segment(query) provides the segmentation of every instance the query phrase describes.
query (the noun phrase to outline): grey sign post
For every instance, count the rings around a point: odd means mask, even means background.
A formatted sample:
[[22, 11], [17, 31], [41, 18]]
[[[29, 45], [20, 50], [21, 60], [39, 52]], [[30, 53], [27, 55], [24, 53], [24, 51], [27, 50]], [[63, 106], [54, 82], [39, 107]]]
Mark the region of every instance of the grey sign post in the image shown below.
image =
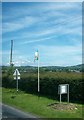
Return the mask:
[[16, 82], [16, 88], [18, 93], [18, 81], [20, 78], [20, 74], [18, 70], [19, 69], [16, 69], [13, 75], [15, 80], [16, 80], [17, 84]]
[[61, 102], [61, 95], [63, 94], [67, 94], [67, 101], [69, 104], [69, 84], [60, 84], [58, 87], [58, 94], [60, 94], [60, 104]]

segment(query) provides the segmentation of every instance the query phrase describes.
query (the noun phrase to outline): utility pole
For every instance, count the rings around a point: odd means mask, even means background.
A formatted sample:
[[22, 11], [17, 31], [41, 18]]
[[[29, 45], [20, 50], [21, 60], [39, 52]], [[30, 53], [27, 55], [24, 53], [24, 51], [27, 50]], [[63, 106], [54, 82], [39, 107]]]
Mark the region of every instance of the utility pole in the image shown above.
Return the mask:
[[12, 60], [12, 56], [13, 46], [13, 40], [11, 40], [11, 46], [10, 57], [10, 66], [13, 66]]
[[10, 55], [10, 66], [8, 72], [9, 75], [13, 73], [13, 67], [14, 65], [12, 61], [12, 57], [13, 47], [13, 40], [11, 40], [11, 44]]

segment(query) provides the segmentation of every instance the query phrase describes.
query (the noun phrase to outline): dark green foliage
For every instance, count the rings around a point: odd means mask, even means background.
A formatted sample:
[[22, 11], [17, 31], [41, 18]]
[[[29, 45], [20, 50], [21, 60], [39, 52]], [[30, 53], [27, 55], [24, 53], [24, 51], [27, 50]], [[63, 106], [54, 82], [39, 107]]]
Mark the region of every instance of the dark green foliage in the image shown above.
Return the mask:
[[[40, 94], [46, 96], [53, 97], [51, 98], [58, 99], [59, 101], [58, 89], [58, 85], [61, 84], [69, 84], [70, 88], [70, 102], [78, 102], [82, 103], [83, 93], [82, 95], [83, 89], [83, 77], [82, 73], [77, 73], [73, 72], [69, 73], [65, 72], [46, 72], [44, 73], [40, 73]], [[38, 85], [37, 73], [25, 73], [21, 74], [21, 80], [19, 80], [19, 89], [20, 89], [26, 92], [34, 94], [37, 94], [37, 83]], [[13, 80], [13, 76], [7, 75], [8, 74], [3, 74], [2, 77], [2, 83], [3, 87], [14, 88], [16, 88], [16, 80]], [[67, 100], [67, 96], [66, 95], [62, 95], [62, 100], [65, 101]]]
[[2, 87], [9, 88], [15, 88], [16, 84], [15, 80], [13, 80], [13, 76], [12, 76], [5, 74], [3, 75], [2, 73]]

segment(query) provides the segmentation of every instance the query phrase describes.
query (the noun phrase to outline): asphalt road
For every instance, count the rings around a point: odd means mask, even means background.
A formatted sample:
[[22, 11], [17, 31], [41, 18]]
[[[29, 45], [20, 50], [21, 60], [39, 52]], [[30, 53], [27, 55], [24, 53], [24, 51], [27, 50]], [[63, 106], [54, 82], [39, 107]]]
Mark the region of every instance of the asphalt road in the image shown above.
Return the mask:
[[[3, 120], [7, 118], [9, 118], [7, 120], [11, 118], [20, 118], [18, 119], [23, 118], [36, 118], [35, 120], [39, 120], [39, 118], [37, 118], [37, 117], [32, 115], [33, 114], [23, 112], [17, 109], [7, 105], [2, 104], [2, 116]], [[1, 105], [0, 104], [0, 106], [1, 106]]]
[[1, 120], [2, 116], [2, 105], [0, 103], [0, 120]]

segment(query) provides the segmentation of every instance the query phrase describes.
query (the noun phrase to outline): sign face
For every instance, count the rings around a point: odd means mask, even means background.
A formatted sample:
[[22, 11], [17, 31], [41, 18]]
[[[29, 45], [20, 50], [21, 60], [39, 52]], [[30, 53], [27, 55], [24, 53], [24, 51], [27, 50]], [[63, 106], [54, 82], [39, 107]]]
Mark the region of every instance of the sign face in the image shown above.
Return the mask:
[[19, 81], [20, 77], [20, 74], [18, 70], [19, 69], [16, 69], [13, 75], [14, 76], [14, 80], [18, 79]]
[[65, 85], [61, 86], [61, 94], [63, 94], [67, 93], [67, 86], [63, 86]]
[[[17, 78], [19, 81], [20, 77], [20, 76], [18, 76]], [[16, 80], [16, 76], [14, 76], [14, 80]]]
[[14, 77], [14, 80], [16, 80], [16, 77]]
[[16, 76], [16, 75], [20, 75], [19, 71], [17, 70], [19, 69], [16, 69], [13, 75]]
[[61, 94], [67, 94], [67, 100], [69, 104], [69, 84], [62, 84], [58, 86], [58, 94], [60, 94], [60, 104], [61, 102]]
[[18, 79], [20, 79], [20, 76], [18, 76]]
[[66, 94], [68, 90], [68, 84], [63, 84], [65, 85], [59, 85], [58, 90], [58, 94]]

